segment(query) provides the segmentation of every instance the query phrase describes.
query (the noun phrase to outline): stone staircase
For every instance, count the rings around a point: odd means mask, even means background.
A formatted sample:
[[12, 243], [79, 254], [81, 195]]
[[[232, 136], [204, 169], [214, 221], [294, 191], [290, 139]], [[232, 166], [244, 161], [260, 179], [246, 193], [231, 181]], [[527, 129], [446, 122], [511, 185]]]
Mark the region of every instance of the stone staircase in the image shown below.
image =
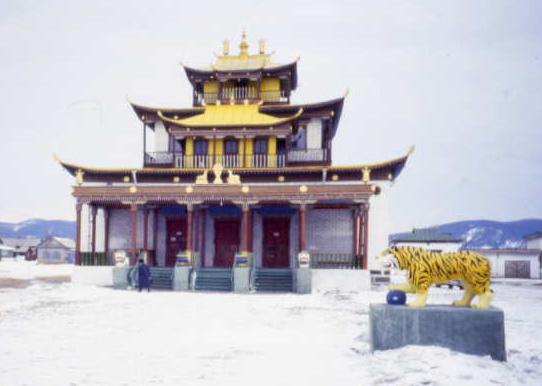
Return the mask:
[[256, 292], [293, 292], [293, 270], [286, 268], [256, 268], [254, 272], [254, 288]]
[[154, 289], [166, 289], [171, 290], [173, 287], [173, 268], [167, 267], [151, 267], [150, 270], [152, 279], [152, 283], [151, 287]]
[[195, 290], [208, 291], [220, 291], [227, 292], [233, 290], [232, 275], [232, 269], [214, 268], [197, 268], [196, 271]]

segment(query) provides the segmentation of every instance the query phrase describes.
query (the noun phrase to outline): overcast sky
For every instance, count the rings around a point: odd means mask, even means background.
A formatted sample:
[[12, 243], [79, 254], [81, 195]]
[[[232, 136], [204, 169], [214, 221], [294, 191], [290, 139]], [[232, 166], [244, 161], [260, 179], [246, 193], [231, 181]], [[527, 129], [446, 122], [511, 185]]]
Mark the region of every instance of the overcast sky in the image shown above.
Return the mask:
[[190, 107], [192, 89], [178, 63], [206, 66], [221, 49], [221, 40], [229, 38], [236, 53], [241, 30], [245, 27], [253, 51], [262, 37], [278, 63], [301, 57], [298, 68], [299, 85], [292, 102], [314, 102], [338, 97], [349, 90], [333, 149], [334, 164], [351, 164], [385, 160], [403, 155], [413, 143], [417, 149], [391, 191], [391, 215], [394, 231], [458, 220], [480, 218], [502, 220], [542, 217], [542, 1], [455, 1], [213, 1], [0, 1], [0, 99], [1, 161], [0, 221], [17, 221], [29, 218], [74, 219], [74, 201], [70, 193], [73, 180], [52, 158], [54, 152], [67, 161], [90, 166], [140, 167], [142, 163], [141, 125], [125, 99], [155, 106]]

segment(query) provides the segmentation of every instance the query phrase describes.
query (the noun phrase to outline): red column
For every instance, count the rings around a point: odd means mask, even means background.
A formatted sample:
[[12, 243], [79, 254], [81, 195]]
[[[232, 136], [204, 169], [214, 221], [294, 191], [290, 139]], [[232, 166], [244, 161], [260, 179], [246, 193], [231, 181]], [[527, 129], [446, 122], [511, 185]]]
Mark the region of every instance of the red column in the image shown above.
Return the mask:
[[76, 205], [76, 237], [75, 258], [75, 264], [77, 265], [81, 265], [81, 216], [82, 204], [78, 203]]
[[96, 225], [97, 207], [93, 205], [91, 208], [92, 222], [92, 231], [91, 248], [93, 264], [96, 266], [97, 265], [96, 246]]
[[135, 204], [131, 204], [130, 206], [131, 222], [131, 257], [130, 261], [131, 265], [135, 265], [135, 264], [137, 260], [137, 205]]
[[364, 204], [362, 207], [362, 235], [363, 241], [361, 253], [363, 257], [362, 258], [362, 269], [367, 269], [368, 259], [368, 227], [369, 227], [368, 223], [369, 209], [368, 204]]
[[251, 222], [251, 215], [250, 208], [248, 204], [242, 204], [242, 219], [243, 239], [242, 252], [247, 254], [251, 252], [252, 227]]
[[301, 251], [305, 251], [306, 245], [306, 204], [301, 204], [299, 208], [299, 250]]
[[104, 251], [107, 257], [109, 253], [109, 234], [110, 230], [109, 217], [110, 213], [108, 208], [103, 208], [104, 218]]
[[361, 266], [361, 262], [357, 259], [360, 259], [360, 209], [356, 207], [353, 211], [353, 254], [357, 261], [354, 268], [358, 268]]
[[192, 233], [193, 211], [193, 205], [191, 204], [187, 204], [186, 209], [187, 207], [187, 225], [186, 230], [187, 228], [186, 243], [186, 251], [187, 255], [191, 257], [192, 253]]
[[158, 265], [157, 260], [156, 252], [157, 250], [157, 243], [156, 236], [158, 233], [158, 208], [154, 208], [152, 212], [152, 248], [154, 252], [153, 251], [152, 261], [152, 265]]
[[144, 221], [143, 240], [143, 247], [144, 251], [147, 251], [148, 249], [148, 209], [144, 209]]

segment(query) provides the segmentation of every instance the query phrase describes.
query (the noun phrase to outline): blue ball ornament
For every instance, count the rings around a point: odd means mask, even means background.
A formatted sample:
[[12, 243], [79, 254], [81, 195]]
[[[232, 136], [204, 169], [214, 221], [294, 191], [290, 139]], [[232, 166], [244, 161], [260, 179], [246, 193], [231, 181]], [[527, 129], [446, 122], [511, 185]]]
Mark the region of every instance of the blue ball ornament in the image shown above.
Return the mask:
[[397, 290], [393, 290], [388, 292], [386, 299], [388, 304], [393, 305], [404, 305], [406, 302], [406, 293], [402, 291]]

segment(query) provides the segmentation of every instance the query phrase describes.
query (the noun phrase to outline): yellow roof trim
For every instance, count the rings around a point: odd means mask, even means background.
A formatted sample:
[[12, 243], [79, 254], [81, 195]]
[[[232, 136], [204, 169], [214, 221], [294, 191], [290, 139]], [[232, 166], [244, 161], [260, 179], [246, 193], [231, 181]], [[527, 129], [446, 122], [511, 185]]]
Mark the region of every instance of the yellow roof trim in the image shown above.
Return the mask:
[[290, 121], [300, 116], [304, 112], [302, 107], [294, 114], [288, 117], [282, 118], [278, 118], [268, 114], [262, 113], [259, 110], [260, 104], [250, 104], [248, 105], [208, 105], [204, 107], [204, 113], [181, 119], [176, 119], [168, 118], [158, 111], [158, 115], [163, 121], [185, 127], [213, 127], [234, 126], [239, 127], [246, 126], [250, 127], [255, 126], [276, 126]]
[[205, 111], [203, 107], [184, 108], [180, 108], [158, 107], [144, 105], [133, 103], [127, 96], [126, 98], [128, 102], [129, 102], [131, 106], [138, 108], [149, 110], [154, 110], [158, 112], [161, 111], [166, 111], [187, 112], [201, 112]]

